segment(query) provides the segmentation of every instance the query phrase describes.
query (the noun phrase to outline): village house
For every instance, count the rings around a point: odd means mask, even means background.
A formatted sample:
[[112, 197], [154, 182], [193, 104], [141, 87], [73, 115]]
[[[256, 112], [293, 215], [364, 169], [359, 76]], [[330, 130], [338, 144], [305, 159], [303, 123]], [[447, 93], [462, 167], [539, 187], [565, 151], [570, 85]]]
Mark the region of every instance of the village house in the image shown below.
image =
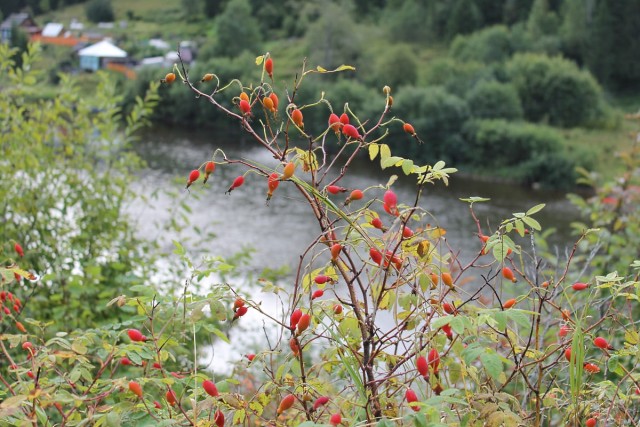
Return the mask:
[[13, 28], [19, 28], [26, 32], [29, 38], [37, 34], [40, 34], [41, 30], [39, 26], [35, 22], [29, 13], [24, 12], [20, 13], [14, 13], [9, 15], [0, 25], [0, 41], [4, 43], [10, 42], [12, 35]]

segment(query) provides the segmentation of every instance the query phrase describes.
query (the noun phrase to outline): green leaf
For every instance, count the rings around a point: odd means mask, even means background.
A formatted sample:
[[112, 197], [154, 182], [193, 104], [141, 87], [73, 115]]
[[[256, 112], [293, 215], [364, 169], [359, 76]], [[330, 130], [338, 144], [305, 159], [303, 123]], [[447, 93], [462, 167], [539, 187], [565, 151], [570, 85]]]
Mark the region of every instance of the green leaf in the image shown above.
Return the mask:
[[526, 216], [521, 219], [523, 220], [528, 226], [535, 230], [539, 231], [541, 230], [541, 226], [538, 221], [530, 217]]
[[406, 159], [402, 161], [402, 169], [405, 174], [406, 175], [410, 175], [413, 171], [414, 164], [412, 160], [408, 159]]
[[466, 365], [471, 365], [481, 354], [485, 352], [485, 348], [478, 343], [472, 343], [465, 348], [462, 352], [462, 357]]
[[460, 198], [461, 201], [471, 203], [486, 202], [492, 200], [488, 198], [487, 198], [472, 196], [474, 197], [464, 198]]
[[543, 203], [541, 203], [530, 208], [526, 213], [527, 216], [530, 216], [542, 210], [545, 206], [545, 204]]
[[507, 316], [504, 311], [498, 311], [496, 312], [495, 312], [493, 317], [497, 323], [496, 328], [497, 329], [501, 331], [506, 329], [507, 323]]
[[380, 150], [380, 148], [378, 144], [373, 143], [369, 145], [369, 154], [370, 160], [374, 160], [377, 156]]
[[613, 372], [621, 376], [625, 376], [625, 373], [623, 369], [620, 365], [619, 357], [616, 355], [612, 355], [607, 362], [608, 369], [612, 372]]
[[483, 366], [489, 374], [494, 380], [498, 379], [503, 370], [503, 366], [501, 360], [495, 353], [486, 351], [480, 354], [480, 359]]
[[452, 329], [459, 335], [464, 333], [465, 328], [465, 324], [464, 319], [462, 316], [454, 316], [449, 323]]
[[450, 323], [454, 316], [450, 315], [444, 317], [440, 317], [436, 319], [431, 323], [431, 328], [436, 329], [440, 328], [445, 325]]
[[380, 419], [376, 425], [376, 427], [394, 427], [395, 425], [388, 420], [383, 418], [384, 419]]
[[391, 156], [391, 152], [389, 146], [386, 144], [380, 144], [379, 147], [380, 150], [381, 162]]
[[381, 158], [381, 169], [385, 169], [389, 167], [394, 166], [403, 160], [405, 160], [401, 157], [397, 156], [391, 156], [383, 160]]
[[517, 324], [522, 327], [527, 329], [531, 327], [530, 317], [522, 311], [517, 309], [510, 309], [504, 312], [507, 316]]

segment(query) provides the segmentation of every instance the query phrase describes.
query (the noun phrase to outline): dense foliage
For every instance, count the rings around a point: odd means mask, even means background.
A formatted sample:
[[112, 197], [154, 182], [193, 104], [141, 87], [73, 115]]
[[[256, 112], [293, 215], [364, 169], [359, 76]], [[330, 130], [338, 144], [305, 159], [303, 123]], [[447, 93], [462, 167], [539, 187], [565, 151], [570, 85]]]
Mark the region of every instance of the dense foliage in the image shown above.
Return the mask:
[[[239, 126], [256, 147], [255, 156], [234, 158], [212, 145], [211, 156], [183, 167], [190, 196], [210, 197], [206, 181], [218, 179], [217, 168], [240, 167], [244, 170], [229, 186], [228, 204], [242, 210], [234, 195], [261, 179], [267, 204], [289, 186], [299, 193], [271, 211], [277, 226], [288, 232], [277, 213], [289, 203], [305, 202], [317, 226], [317, 235], [300, 255], [294, 277], [285, 284], [260, 276], [256, 289], [227, 274], [233, 267], [216, 255], [194, 262], [186, 245], [176, 242], [174, 254], [183, 266], [180, 290], [156, 286], [139, 251], [144, 243], [132, 238], [132, 226], [121, 208], [133, 195], [128, 185], [130, 169], [140, 164], [126, 148], [140, 120], [150, 113], [140, 98], [123, 131], [115, 127], [119, 99], [107, 75], [95, 95], [85, 100], [66, 76], [60, 98], [46, 102], [33, 97], [38, 78], [32, 50], [16, 68], [7, 49], [0, 47], [0, 62], [10, 84], [0, 87], [5, 96], [0, 102], [1, 146], [9, 155], [0, 164], [3, 182], [11, 181], [15, 188], [6, 188], [0, 274], [0, 355], [10, 363], [0, 365], [0, 422], [9, 425], [227, 425], [340, 426], [443, 425], [480, 426], [631, 424], [640, 414], [639, 330], [635, 320], [640, 310], [639, 260], [634, 249], [638, 233], [638, 147], [625, 155], [628, 172], [614, 183], [601, 185], [593, 198], [576, 201], [589, 217], [576, 227], [576, 242], [562, 252], [546, 246], [546, 227], [535, 218], [545, 205], [530, 206], [495, 224], [482, 224], [476, 213], [487, 199], [471, 196], [459, 202], [467, 204], [475, 225], [467, 234], [478, 246], [467, 260], [448, 240], [429, 206], [419, 203], [431, 185], [445, 185], [457, 170], [441, 160], [399, 156], [396, 144], [415, 147], [428, 143], [412, 123], [430, 128], [434, 134], [467, 123], [473, 143], [461, 150], [453, 140], [436, 154], [456, 161], [492, 155], [505, 163], [519, 162], [521, 153], [548, 157], [541, 163], [561, 174], [572, 166], [559, 160], [561, 140], [556, 130], [532, 124], [521, 126], [499, 119], [473, 119], [465, 100], [440, 88], [403, 87], [394, 100], [389, 87], [364, 116], [347, 102], [335, 104], [318, 92], [309, 104], [297, 96], [308, 81], [351, 69], [302, 68], [289, 93], [279, 88], [277, 58], [266, 53], [251, 61], [258, 78], [226, 84], [214, 72], [195, 77], [183, 66], [164, 74], [163, 86], [172, 86]], [[358, 189], [341, 187], [360, 151], [372, 161], [372, 167], [396, 171], [415, 181], [415, 197], [401, 201], [392, 188], [397, 178]], [[230, 343], [238, 357], [230, 366], [206, 363], [202, 349], [212, 338]], [[266, 335], [253, 354], [239, 344], [237, 332], [254, 322]], [[397, 102], [414, 115], [411, 123], [401, 119]], [[37, 298], [45, 294], [50, 306]]]

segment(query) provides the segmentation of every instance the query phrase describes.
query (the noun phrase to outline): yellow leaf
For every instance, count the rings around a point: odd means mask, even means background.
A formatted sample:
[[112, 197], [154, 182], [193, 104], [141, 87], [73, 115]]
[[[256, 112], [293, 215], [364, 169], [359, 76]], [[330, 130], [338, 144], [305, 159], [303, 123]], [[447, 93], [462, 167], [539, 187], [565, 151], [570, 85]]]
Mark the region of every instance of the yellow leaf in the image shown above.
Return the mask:
[[261, 65], [263, 63], [265, 56], [263, 55], [256, 57], [255, 61], [256, 65]]

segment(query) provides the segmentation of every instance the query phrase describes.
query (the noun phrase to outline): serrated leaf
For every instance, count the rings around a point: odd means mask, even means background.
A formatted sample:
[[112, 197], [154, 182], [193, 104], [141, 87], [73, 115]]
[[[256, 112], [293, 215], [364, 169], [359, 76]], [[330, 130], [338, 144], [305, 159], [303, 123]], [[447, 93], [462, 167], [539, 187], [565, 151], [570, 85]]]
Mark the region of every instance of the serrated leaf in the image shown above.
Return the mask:
[[493, 379], [497, 380], [502, 372], [503, 367], [500, 358], [496, 354], [484, 352], [480, 355], [480, 359], [485, 369]]
[[464, 333], [465, 327], [464, 318], [460, 316], [454, 316], [449, 323], [449, 324], [454, 331], [459, 335]]
[[528, 315], [522, 311], [517, 309], [511, 309], [505, 312], [504, 312], [507, 316], [509, 318], [515, 322], [515, 323], [524, 328], [531, 328], [531, 321]]
[[372, 161], [376, 158], [380, 150], [379, 145], [377, 144], [370, 144], [369, 147], [369, 156]]
[[444, 317], [440, 317], [436, 319], [431, 323], [431, 328], [436, 329], [440, 328], [445, 325], [450, 323], [454, 316], [450, 315]]
[[542, 210], [545, 206], [545, 204], [543, 203], [541, 203], [530, 208], [526, 213], [527, 216], [530, 216]]
[[485, 352], [485, 348], [477, 343], [472, 344], [467, 346], [462, 352], [462, 357], [466, 365], [471, 365], [480, 355]]

